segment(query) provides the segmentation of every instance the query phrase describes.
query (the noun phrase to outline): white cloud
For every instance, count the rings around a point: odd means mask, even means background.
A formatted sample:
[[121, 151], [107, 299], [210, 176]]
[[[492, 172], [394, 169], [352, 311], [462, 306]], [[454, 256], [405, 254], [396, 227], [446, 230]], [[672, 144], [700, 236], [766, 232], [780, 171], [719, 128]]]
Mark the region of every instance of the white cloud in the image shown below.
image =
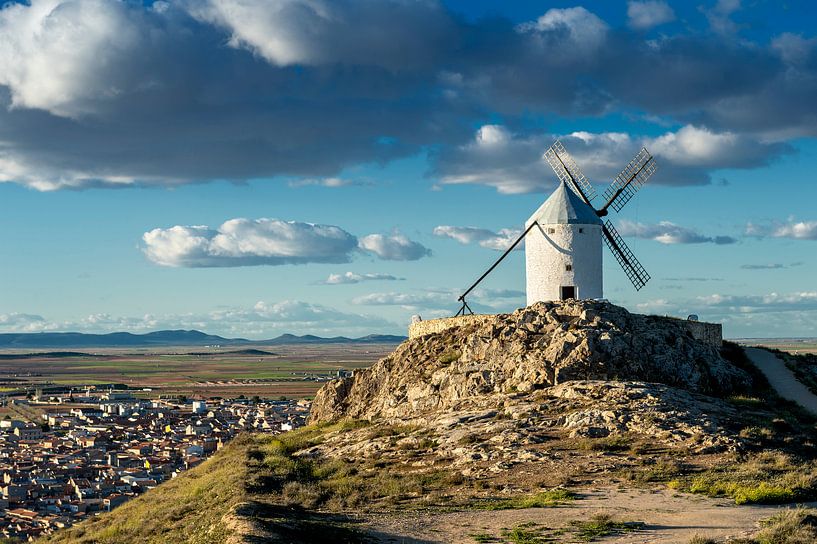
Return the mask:
[[656, 224], [647, 224], [622, 220], [616, 229], [623, 236], [653, 240], [665, 244], [688, 244], [711, 243], [722, 245], [736, 243], [736, 239], [729, 236], [705, 236], [692, 229], [678, 225], [668, 221], [662, 221]]
[[[522, 231], [518, 229], [501, 229], [497, 232], [476, 227], [463, 227], [444, 225], [434, 227], [433, 233], [435, 236], [451, 238], [462, 244], [478, 243], [482, 247], [500, 251], [505, 251], [518, 239]], [[525, 241], [521, 241], [514, 249], [522, 249]]]
[[372, 253], [384, 260], [407, 261], [417, 260], [427, 256], [431, 255], [431, 251], [420, 243], [412, 241], [400, 233], [391, 235], [373, 234], [361, 237], [359, 241], [359, 247], [364, 250]]
[[359, 305], [388, 306], [401, 306], [412, 309], [417, 308], [431, 308], [436, 309], [442, 307], [456, 305], [456, 296], [453, 296], [453, 292], [433, 292], [413, 293], [391, 292], [380, 292], [369, 294], [354, 298], [353, 303]]
[[191, 14], [198, 19], [222, 28], [230, 34], [229, 45], [236, 48], [245, 48], [280, 66], [297, 65], [321, 65], [339, 62], [353, 64], [373, 65], [397, 69], [430, 61], [431, 52], [449, 40], [447, 36], [453, 29], [454, 23], [436, 2], [402, 2], [378, 0], [252, 0], [188, 0], [186, 5]]
[[[354, 298], [351, 303], [358, 305], [371, 306], [397, 306], [412, 312], [422, 311], [427, 315], [441, 317], [453, 315], [461, 304], [458, 300], [461, 290], [444, 288], [442, 289], [431, 289], [415, 292], [376, 292]], [[482, 313], [496, 313], [502, 311], [511, 311], [524, 301], [524, 293], [511, 289], [494, 289], [480, 288], [471, 293], [468, 298], [468, 303], [475, 312]]]
[[[441, 150], [434, 157], [432, 173], [444, 184], [479, 184], [495, 187], [500, 193], [513, 194], [550, 190], [556, 182], [556, 176], [541, 155], [559, 138], [590, 180], [599, 183], [606, 183], [613, 179], [643, 145], [655, 156], [659, 171], [651, 178], [650, 183], [669, 185], [695, 185], [711, 183], [712, 171], [727, 168], [753, 168], [767, 163], [791, 149], [783, 144], [762, 142], [751, 137], [730, 132], [716, 132], [704, 127], [686, 125], [673, 132], [668, 132], [658, 137], [634, 137], [625, 133], [611, 132], [594, 133], [583, 131], [561, 136], [546, 134], [514, 134], [507, 129], [496, 125], [485, 125], [477, 131], [472, 141], [455, 148]], [[485, 128], [490, 127], [486, 137]]]
[[215, 229], [205, 226], [175, 226], [167, 228], [155, 228], [143, 234], [144, 253], [155, 264], [173, 267], [225, 267], [319, 263], [347, 263], [360, 250], [367, 251], [384, 260], [416, 260], [431, 254], [430, 250], [399, 233], [390, 236], [374, 234], [359, 238], [337, 226], [265, 218], [257, 219], [236, 218], [228, 220]]
[[176, 226], [169, 228], [157, 228], [143, 234], [144, 252], [150, 260], [163, 266], [184, 267], [205, 267], [329, 263], [341, 263], [348, 262], [357, 245], [356, 237], [337, 226], [315, 224], [273, 219], [259, 219], [253, 220], [240, 218], [226, 221], [217, 230], [204, 226]]
[[809, 221], [805, 222], [795, 222], [777, 226], [772, 232], [771, 236], [778, 237], [782, 237], [798, 239], [817, 240], [817, 221]]
[[355, 284], [367, 281], [396, 281], [405, 279], [388, 274], [374, 273], [364, 273], [362, 274], [349, 271], [341, 274], [330, 274], [326, 280], [323, 283], [327, 285], [351, 284]]
[[0, 332], [70, 332], [105, 333], [122, 331], [140, 333], [168, 329], [195, 329], [212, 334], [234, 337], [265, 339], [287, 332], [297, 334], [314, 334], [332, 336], [340, 334], [360, 336], [380, 332], [400, 332], [402, 327], [382, 318], [369, 315], [343, 312], [333, 308], [301, 301], [288, 300], [277, 302], [260, 301], [250, 307], [222, 309], [196, 314], [174, 314], [158, 315], [148, 314], [137, 317], [125, 317], [102, 313], [93, 314], [76, 320], [52, 321], [36, 315], [26, 314], [12, 314], [0, 315]]
[[511, 139], [511, 134], [507, 129], [501, 125], [484, 125], [478, 129], [475, 135], [475, 144], [484, 148], [498, 147], [508, 143]]
[[542, 39], [545, 45], [551, 45], [558, 40], [563, 49], [560, 53], [568, 58], [573, 57], [575, 53], [590, 54], [599, 48], [607, 39], [608, 25], [596, 15], [581, 6], [563, 9], [555, 8], [550, 9], [535, 21], [519, 25], [520, 32], [531, 33]]
[[129, 10], [126, 3], [97, 0], [66, 2], [58, 0], [33, 0], [30, 5], [7, 3], [0, 11], [0, 83], [10, 88], [13, 107], [39, 108], [61, 116], [71, 117], [94, 111], [98, 106], [95, 102], [104, 101], [117, 95], [127, 86], [150, 83], [133, 80], [117, 69], [117, 65], [126, 61], [134, 49], [149, 46], [149, 41], [129, 19], [142, 17], [141, 10]]
[[293, 180], [289, 182], [289, 186], [294, 188], [310, 186], [317, 186], [329, 188], [336, 188], [354, 186], [360, 186], [371, 185], [371, 183], [361, 180], [357, 180], [338, 177], [326, 177], [324, 178], [305, 178]]
[[[432, 169], [448, 183], [484, 183], [509, 193], [535, 191], [550, 186], [552, 178], [539, 164], [542, 150], [551, 144], [517, 132], [532, 119], [617, 115], [637, 110], [650, 120], [685, 124], [721, 137], [694, 136], [715, 144], [727, 158], [675, 151], [689, 143], [678, 135], [667, 150], [679, 163], [663, 162], [659, 184], [703, 184], [712, 168], [751, 168], [764, 164], [789, 148], [770, 142], [817, 134], [813, 112], [817, 43], [810, 36], [737, 40], [684, 28], [646, 44], [641, 33], [618, 27], [614, 34], [600, 17], [583, 8], [550, 9], [537, 19], [516, 26], [504, 18], [470, 21], [435, 1], [375, 0], [188, 0], [156, 3], [97, 0], [30, 0], [0, 6], [0, 180], [44, 190], [153, 185], [169, 186], [214, 180], [283, 179], [305, 178], [330, 187], [345, 184], [339, 173], [359, 165], [382, 164], [433, 149], [443, 159]], [[711, 13], [727, 22], [737, 3], [721, 2]], [[489, 120], [505, 118], [510, 130]], [[476, 138], [467, 128], [484, 125]], [[630, 157], [615, 157], [619, 169]]]
[[675, 19], [675, 14], [671, 7], [663, 0], [654, 0], [638, 1], [630, 0], [627, 4], [628, 25], [634, 29], [645, 30], [671, 21]]
[[797, 221], [791, 220], [787, 222], [781, 222], [769, 224], [760, 224], [750, 223], [746, 225], [745, 234], [749, 236], [762, 237], [768, 236], [778, 238], [787, 238], [803, 240], [817, 240], [817, 221]]
[[29, 332], [37, 332], [47, 330], [50, 324], [41, 315], [22, 313], [10, 313], [8, 314], [0, 314], [0, 331]]

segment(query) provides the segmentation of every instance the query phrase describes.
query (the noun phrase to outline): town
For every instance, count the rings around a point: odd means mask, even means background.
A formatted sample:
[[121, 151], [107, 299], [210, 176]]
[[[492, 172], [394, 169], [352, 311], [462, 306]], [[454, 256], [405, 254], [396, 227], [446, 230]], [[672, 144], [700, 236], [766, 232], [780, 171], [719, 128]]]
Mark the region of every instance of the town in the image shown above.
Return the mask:
[[[182, 397], [150, 399], [138, 398], [128, 389], [104, 389], [98, 386], [76, 393], [70, 390], [39, 390], [29, 399], [18, 398], [7, 400], [9, 412], [0, 422], [0, 494], [0, 536], [10, 539], [26, 541], [72, 525], [90, 516], [105, 512], [199, 464], [242, 431], [277, 433], [304, 425], [310, 402], [279, 399], [244, 398], [193, 400]], [[49, 410], [39, 411], [39, 406], [48, 406]]]

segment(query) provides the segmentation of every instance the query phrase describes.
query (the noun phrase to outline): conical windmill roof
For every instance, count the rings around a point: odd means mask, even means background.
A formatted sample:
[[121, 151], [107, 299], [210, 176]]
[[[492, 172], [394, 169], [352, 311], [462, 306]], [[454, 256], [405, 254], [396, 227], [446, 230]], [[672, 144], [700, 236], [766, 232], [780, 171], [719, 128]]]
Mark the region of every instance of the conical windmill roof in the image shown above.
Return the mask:
[[525, 224], [530, 225], [534, 220], [540, 224], [585, 224], [589, 225], [602, 224], [601, 220], [592, 208], [584, 202], [580, 196], [570, 189], [562, 182], [546, 201], [539, 207]]

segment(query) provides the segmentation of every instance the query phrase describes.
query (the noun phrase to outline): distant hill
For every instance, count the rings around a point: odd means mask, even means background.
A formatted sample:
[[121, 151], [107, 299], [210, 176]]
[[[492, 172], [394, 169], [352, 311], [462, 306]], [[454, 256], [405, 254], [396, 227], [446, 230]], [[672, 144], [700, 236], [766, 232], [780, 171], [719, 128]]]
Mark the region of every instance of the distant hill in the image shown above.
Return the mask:
[[400, 343], [407, 338], [403, 336], [389, 335], [369, 335], [358, 338], [351, 338], [340, 336], [327, 338], [310, 335], [304, 335], [300, 336], [289, 334], [284, 334], [271, 340], [255, 342], [259, 344], [327, 344], [350, 343]]
[[119, 332], [104, 334], [91, 334], [71, 332], [13, 333], [0, 333], [0, 349], [53, 349], [57, 350], [95, 347], [100, 348], [182, 346], [229, 346], [285, 344], [331, 344], [354, 343], [398, 343], [403, 341], [406, 337], [389, 335], [370, 335], [359, 338], [336, 337], [326, 338], [310, 335], [299, 336], [290, 334], [285, 334], [272, 339], [256, 341], [240, 338], [227, 338], [194, 330], [164, 330], [141, 334], [134, 334], [126, 332]]

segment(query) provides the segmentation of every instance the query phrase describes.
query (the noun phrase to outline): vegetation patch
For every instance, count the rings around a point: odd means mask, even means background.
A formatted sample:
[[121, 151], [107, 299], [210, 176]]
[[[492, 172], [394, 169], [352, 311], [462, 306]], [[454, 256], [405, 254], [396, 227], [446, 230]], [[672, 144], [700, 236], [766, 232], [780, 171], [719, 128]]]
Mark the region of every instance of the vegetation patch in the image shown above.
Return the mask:
[[598, 514], [586, 521], [577, 521], [571, 522], [571, 526], [575, 529], [576, 535], [579, 540], [587, 542], [593, 541], [602, 537], [619, 535], [624, 534], [638, 530], [644, 527], [644, 522], [622, 521], [617, 521], [607, 514]]
[[505, 541], [515, 544], [536, 544], [552, 542], [554, 534], [546, 528], [540, 527], [533, 523], [527, 523], [518, 525], [511, 529], [503, 531], [502, 535]]
[[598, 451], [621, 452], [630, 450], [633, 445], [633, 441], [631, 437], [624, 435], [615, 435], [601, 438], [588, 438], [580, 440], [576, 442], [576, 449], [592, 451]]
[[[753, 537], [733, 539], [729, 540], [727, 544], [809, 544], [817, 541], [817, 510], [799, 507], [792, 509], [787, 509], [779, 512], [773, 516], [760, 522], [761, 528]], [[697, 535], [690, 540], [688, 544], [721, 544], [722, 541], [699, 535]]]
[[717, 467], [698, 474], [670, 481], [668, 485], [673, 489], [715, 497], [728, 497], [734, 499], [736, 504], [779, 504], [810, 500], [817, 497], [817, 467], [813, 461], [800, 461], [789, 455], [779, 452], [765, 452], [748, 458], [740, 463]]

